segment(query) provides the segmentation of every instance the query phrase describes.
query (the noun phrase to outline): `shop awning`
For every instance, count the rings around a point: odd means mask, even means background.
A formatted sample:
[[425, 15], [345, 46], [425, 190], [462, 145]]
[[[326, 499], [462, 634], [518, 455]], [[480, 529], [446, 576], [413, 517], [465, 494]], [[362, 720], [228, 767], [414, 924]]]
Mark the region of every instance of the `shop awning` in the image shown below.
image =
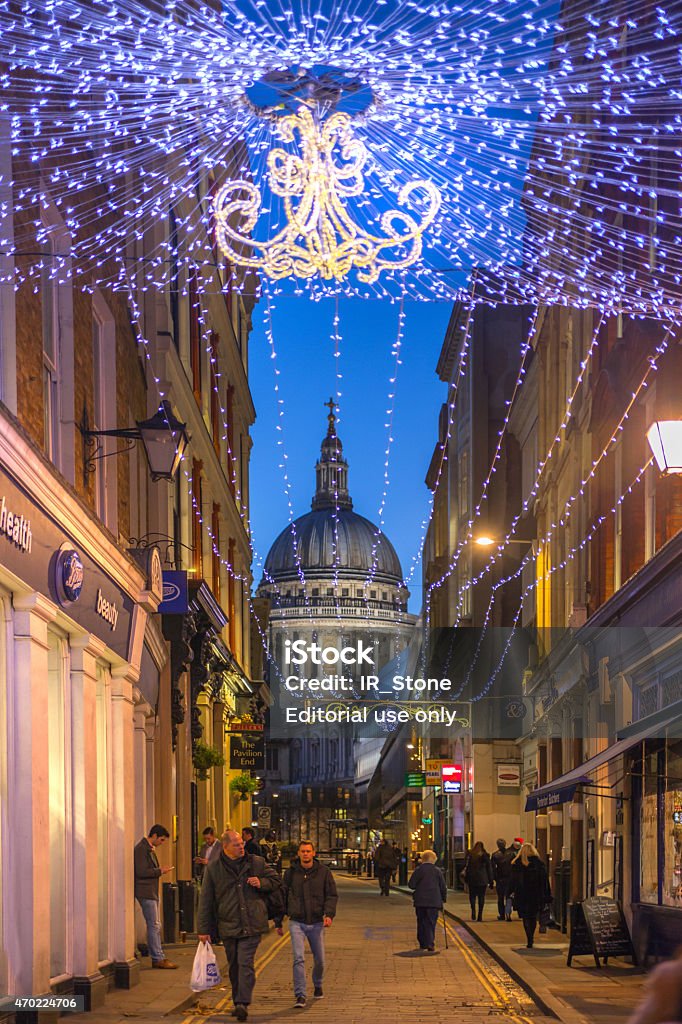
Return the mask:
[[662, 728], [679, 718], [679, 711], [675, 712], [662, 722], [659, 715], [654, 716], [657, 720], [653, 725], [649, 718], [628, 728], [629, 735], [620, 739], [581, 765], [533, 791], [527, 797], [525, 811], [545, 811], [572, 800], [578, 786], [594, 784], [591, 775], [600, 767], [621, 755], [648, 738], [661, 733]]

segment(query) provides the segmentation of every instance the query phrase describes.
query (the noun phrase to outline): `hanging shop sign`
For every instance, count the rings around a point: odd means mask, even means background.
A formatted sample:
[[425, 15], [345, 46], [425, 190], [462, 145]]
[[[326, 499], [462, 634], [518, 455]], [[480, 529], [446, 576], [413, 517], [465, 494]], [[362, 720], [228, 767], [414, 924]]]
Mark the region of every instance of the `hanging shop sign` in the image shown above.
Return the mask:
[[250, 735], [246, 733], [230, 736], [230, 758], [229, 765], [230, 769], [246, 770], [265, 769], [265, 744], [264, 735]]
[[405, 772], [404, 783], [405, 788], [423, 788], [426, 784], [426, 776], [424, 772]]
[[557, 786], [556, 788], [532, 792], [527, 796], [525, 808], [526, 812], [538, 810], [539, 811], [544, 811], [568, 802], [572, 801], [579, 782], [572, 782], [563, 786]]
[[518, 788], [521, 784], [521, 765], [513, 763], [497, 764], [497, 783], [498, 787], [509, 787]]
[[189, 608], [188, 597], [188, 575], [186, 571], [180, 570], [164, 570], [162, 574], [162, 600], [158, 608], [159, 613], [166, 614], [186, 614]]
[[463, 770], [461, 765], [447, 763], [442, 765], [441, 774], [442, 786], [444, 794], [459, 794], [462, 790], [462, 780]]
[[263, 733], [264, 729], [263, 723], [259, 723], [246, 719], [232, 719], [229, 723], [228, 728], [229, 732], [234, 733], [258, 732]]
[[427, 759], [425, 763], [426, 773], [426, 786], [441, 786], [441, 770], [444, 765], [450, 763], [445, 759]]

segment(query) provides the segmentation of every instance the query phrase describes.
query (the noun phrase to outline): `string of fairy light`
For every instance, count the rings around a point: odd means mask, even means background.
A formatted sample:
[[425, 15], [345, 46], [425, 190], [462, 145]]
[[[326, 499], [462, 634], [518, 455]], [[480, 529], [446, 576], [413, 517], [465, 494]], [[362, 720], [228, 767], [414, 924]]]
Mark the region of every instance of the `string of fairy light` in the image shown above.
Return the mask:
[[[408, 297], [452, 299], [467, 293], [457, 276], [477, 266], [481, 285], [492, 300], [573, 304], [667, 318], [679, 308], [680, 280], [678, 181], [680, 121], [677, 106], [680, 12], [660, 6], [637, 14], [617, 11], [607, 2], [580, 0], [559, 15], [550, 0], [536, 0], [524, 9], [513, 0], [483, 7], [472, 2], [388, 3], [360, 11], [353, 0], [341, 0], [332, 11], [324, 0], [271, 5], [235, 0], [222, 9], [181, 9], [171, 0], [151, 8], [140, 2], [57, 0], [48, 8], [29, 0], [17, 11], [8, 0], [0, 3], [0, 30], [6, 57], [2, 82], [10, 144], [28, 157], [15, 168], [16, 213], [28, 214], [26, 229], [2, 241], [2, 254], [17, 256], [13, 284], [37, 278], [43, 261], [35, 246], [41, 226], [30, 214], [37, 197], [50, 195], [61, 209], [74, 242], [68, 260], [52, 256], [55, 273], [68, 273], [86, 289], [92, 288], [92, 264], [98, 267], [99, 283], [122, 287], [115, 258], [129, 259], [128, 239], [138, 237], [146, 288], [168, 285], [170, 256], [167, 240], [151, 241], [145, 228], [182, 200], [189, 204], [179, 265], [186, 270], [197, 256], [197, 241], [211, 219], [210, 203], [196, 203], [196, 177], [206, 171], [253, 181], [263, 190], [276, 124], [245, 98], [246, 91], [273, 71], [295, 74], [299, 68], [335, 69], [369, 98], [352, 126], [370, 154], [364, 189], [356, 204], [363, 223], [373, 224], [393, 205], [396, 191], [414, 176], [431, 182], [443, 199], [421, 262], [404, 275]], [[363, 297], [394, 295], [402, 288], [402, 275], [369, 283], [304, 281], [278, 285], [311, 296], [345, 294]], [[267, 194], [263, 230], [281, 226], [280, 206]]]
[[[643, 376], [631, 395], [623, 412], [598, 456], [591, 461], [589, 470], [554, 518], [549, 528], [537, 540], [538, 549], [547, 547], [558, 530], [565, 527], [580, 496], [584, 495], [590, 481], [594, 480], [600, 465], [613, 450], [633, 409], [649, 385], [650, 379], [657, 369], [657, 361], [669, 347], [671, 331], [670, 327], [650, 356]], [[504, 586], [521, 576], [525, 568], [536, 561], [535, 551], [531, 550], [522, 557], [513, 572], [495, 581], [482, 622], [479, 636], [472, 660], [456, 696], [460, 695], [470, 683], [491, 619], [493, 608], [499, 594]], [[632, 487], [639, 482], [644, 472], [651, 464], [651, 459], [647, 459], [632, 483], [618, 499], [611, 511], [599, 517], [593, 529], [570, 549], [572, 553], [570, 560], [583, 549], [594, 533], [632, 491]], [[545, 578], [557, 571], [557, 565], [545, 574], [539, 573], [523, 592], [519, 609], [514, 618], [512, 632], [505, 648], [505, 658], [513, 639], [513, 631], [521, 615], [525, 598], [531, 589], [539, 587]], [[463, 586], [462, 590], [472, 589], [486, 574], [485, 569]], [[461, 591], [454, 626], [458, 625], [461, 620]], [[544, 470], [546, 459], [540, 464]], [[558, 567], [563, 568], [562, 562]]]
[[[181, 11], [173, 1], [157, 6], [57, 0], [47, 9], [27, 1], [19, 13], [9, 0], [1, 0], [0, 25], [5, 53], [3, 121], [16, 158], [12, 185], [18, 231], [0, 239], [0, 254], [9, 257], [1, 282], [38, 288], [45, 271], [57, 281], [73, 281], [88, 292], [97, 284], [127, 291], [168, 288], [173, 276], [213, 270], [211, 201], [196, 189], [201, 176], [245, 177], [258, 183], [265, 200], [256, 237], [269, 238], [281, 227], [281, 209], [265, 189], [273, 126], [244, 101], [245, 86], [276, 69], [318, 65], [357, 74], [373, 100], [353, 126], [370, 153], [363, 191], [356, 204], [364, 223], [372, 224], [393, 207], [395, 192], [416, 173], [429, 179], [442, 198], [422, 262], [399, 276], [377, 280], [267, 282], [264, 294], [269, 307], [285, 289], [311, 299], [334, 295], [395, 298], [398, 289], [411, 298], [444, 299], [467, 295], [457, 276], [475, 266], [484, 300], [562, 304], [648, 316], [664, 322], [679, 312], [682, 260], [679, 254], [680, 215], [677, 203], [680, 143], [678, 13], [661, 7], [638, 16], [618, 13], [607, 3], [577, 3], [558, 20], [552, 4], [539, 0], [526, 12], [510, 0], [491, 5], [410, 2], [361, 13], [355, 3], [228, 3], [229, 17], [209, 8]], [[46, 251], [50, 233], [35, 210], [50, 203], [59, 209], [72, 242], [68, 253]], [[170, 208], [180, 210], [181, 242], [150, 238], [149, 224], [165, 222]], [[518, 517], [474, 583], [479, 583], [514, 536]], [[479, 516], [506, 430], [507, 418], [473, 518]], [[292, 529], [294, 518], [283, 438], [278, 439]], [[557, 434], [536, 475], [535, 492], [558, 440]], [[386, 456], [379, 526], [387, 498], [389, 447]], [[199, 315], [204, 349], [210, 350], [209, 326]], [[227, 409], [218, 401], [228, 448]], [[236, 504], [245, 523], [249, 515], [239, 494]], [[237, 490], [236, 461], [230, 451], [232, 483]], [[448, 565], [447, 579], [458, 563], [461, 546]], [[144, 341], [145, 356], [156, 384], [149, 347]], [[227, 288], [212, 272], [210, 287]]]

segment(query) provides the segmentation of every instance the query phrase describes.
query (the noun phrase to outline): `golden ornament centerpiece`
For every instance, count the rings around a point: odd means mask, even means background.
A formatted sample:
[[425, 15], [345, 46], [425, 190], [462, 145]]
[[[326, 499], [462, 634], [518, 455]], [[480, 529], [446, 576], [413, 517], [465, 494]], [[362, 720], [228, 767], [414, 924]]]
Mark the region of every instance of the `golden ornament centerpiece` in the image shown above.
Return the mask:
[[355, 220], [347, 200], [365, 194], [364, 168], [368, 158], [367, 146], [353, 132], [350, 115], [336, 110], [321, 121], [303, 104], [293, 113], [278, 119], [276, 132], [285, 144], [298, 143], [299, 155], [277, 147], [268, 153], [268, 179], [271, 192], [282, 199], [286, 224], [270, 240], [260, 241], [249, 236], [261, 213], [261, 190], [253, 183], [242, 179], [229, 181], [217, 192], [213, 207], [218, 246], [233, 264], [262, 271], [273, 280], [292, 277], [342, 281], [354, 270], [360, 282], [373, 283], [384, 271], [399, 271], [412, 265], [422, 256], [422, 236], [437, 215], [440, 205], [440, 194], [433, 182], [416, 179], [404, 185], [397, 194], [397, 203], [403, 209], [391, 209], [380, 214], [380, 233], [372, 233]]

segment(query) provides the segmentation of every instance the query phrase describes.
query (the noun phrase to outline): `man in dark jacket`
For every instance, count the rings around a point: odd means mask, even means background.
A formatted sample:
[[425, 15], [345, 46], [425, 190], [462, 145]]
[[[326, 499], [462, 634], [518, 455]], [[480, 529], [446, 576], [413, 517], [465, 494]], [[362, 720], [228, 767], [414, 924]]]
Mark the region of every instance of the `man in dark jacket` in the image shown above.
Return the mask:
[[398, 854], [394, 847], [390, 844], [386, 838], [383, 838], [374, 852], [374, 861], [375, 871], [379, 880], [380, 890], [380, 894], [388, 896], [390, 892], [391, 878], [393, 872], [399, 862]]
[[244, 827], [242, 830], [242, 837], [245, 847], [245, 853], [248, 855], [254, 854], [260, 856], [261, 852], [259, 844], [255, 841], [255, 834], [253, 829], [249, 827]]
[[[306, 938], [313, 955], [314, 963], [312, 975], [315, 999], [324, 997], [322, 986], [325, 962], [324, 929], [330, 927], [335, 916], [338, 896], [332, 871], [316, 858], [314, 844], [307, 840], [299, 844], [298, 855], [284, 874], [283, 880], [286, 911], [289, 917], [289, 926], [293, 955], [293, 980], [296, 1007], [302, 1009], [306, 1006], [306, 980], [304, 960]], [[280, 935], [282, 931], [281, 921], [277, 922]]]
[[506, 903], [512, 867], [512, 861], [515, 853], [508, 849], [504, 839], [497, 839], [497, 851], [491, 855], [491, 861], [493, 876], [496, 887], [498, 906], [498, 920], [511, 920], [511, 913], [506, 914]]
[[141, 907], [147, 927], [148, 946], [153, 968], [166, 969], [177, 969], [177, 965], [169, 961], [165, 956], [161, 942], [161, 931], [159, 911], [159, 877], [172, 871], [173, 867], [161, 868], [155, 852], [169, 838], [169, 832], [163, 825], [155, 824], [151, 828], [147, 837], [143, 837], [134, 849], [134, 895]]
[[282, 884], [275, 871], [259, 856], [245, 854], [243, 838], [236, 832], [228, 829], [221, 838], [222, 853], [206, 865], [200, 898], [198, 921], [199, 941], [209, 942], [212, 930], [216, 929], [225, 947], [234, 1004], [234, 1014], [240, 1022], [246, 1020], [255, 982], [254, 958], [262, 934], [268, 931], [268, 910], [265, 895], [275, 893]]
[[413, 901], [417, 918], [417, 938], [420, 949], [431, 952], [435, 951], [435, 930], [439, 913], [447, 899], [447, 890], [443, 874], [436, 866], [437, 856], [433, 850], [424, 850], [421, 855], [420, 862], [407, 883], [414, 892]]

